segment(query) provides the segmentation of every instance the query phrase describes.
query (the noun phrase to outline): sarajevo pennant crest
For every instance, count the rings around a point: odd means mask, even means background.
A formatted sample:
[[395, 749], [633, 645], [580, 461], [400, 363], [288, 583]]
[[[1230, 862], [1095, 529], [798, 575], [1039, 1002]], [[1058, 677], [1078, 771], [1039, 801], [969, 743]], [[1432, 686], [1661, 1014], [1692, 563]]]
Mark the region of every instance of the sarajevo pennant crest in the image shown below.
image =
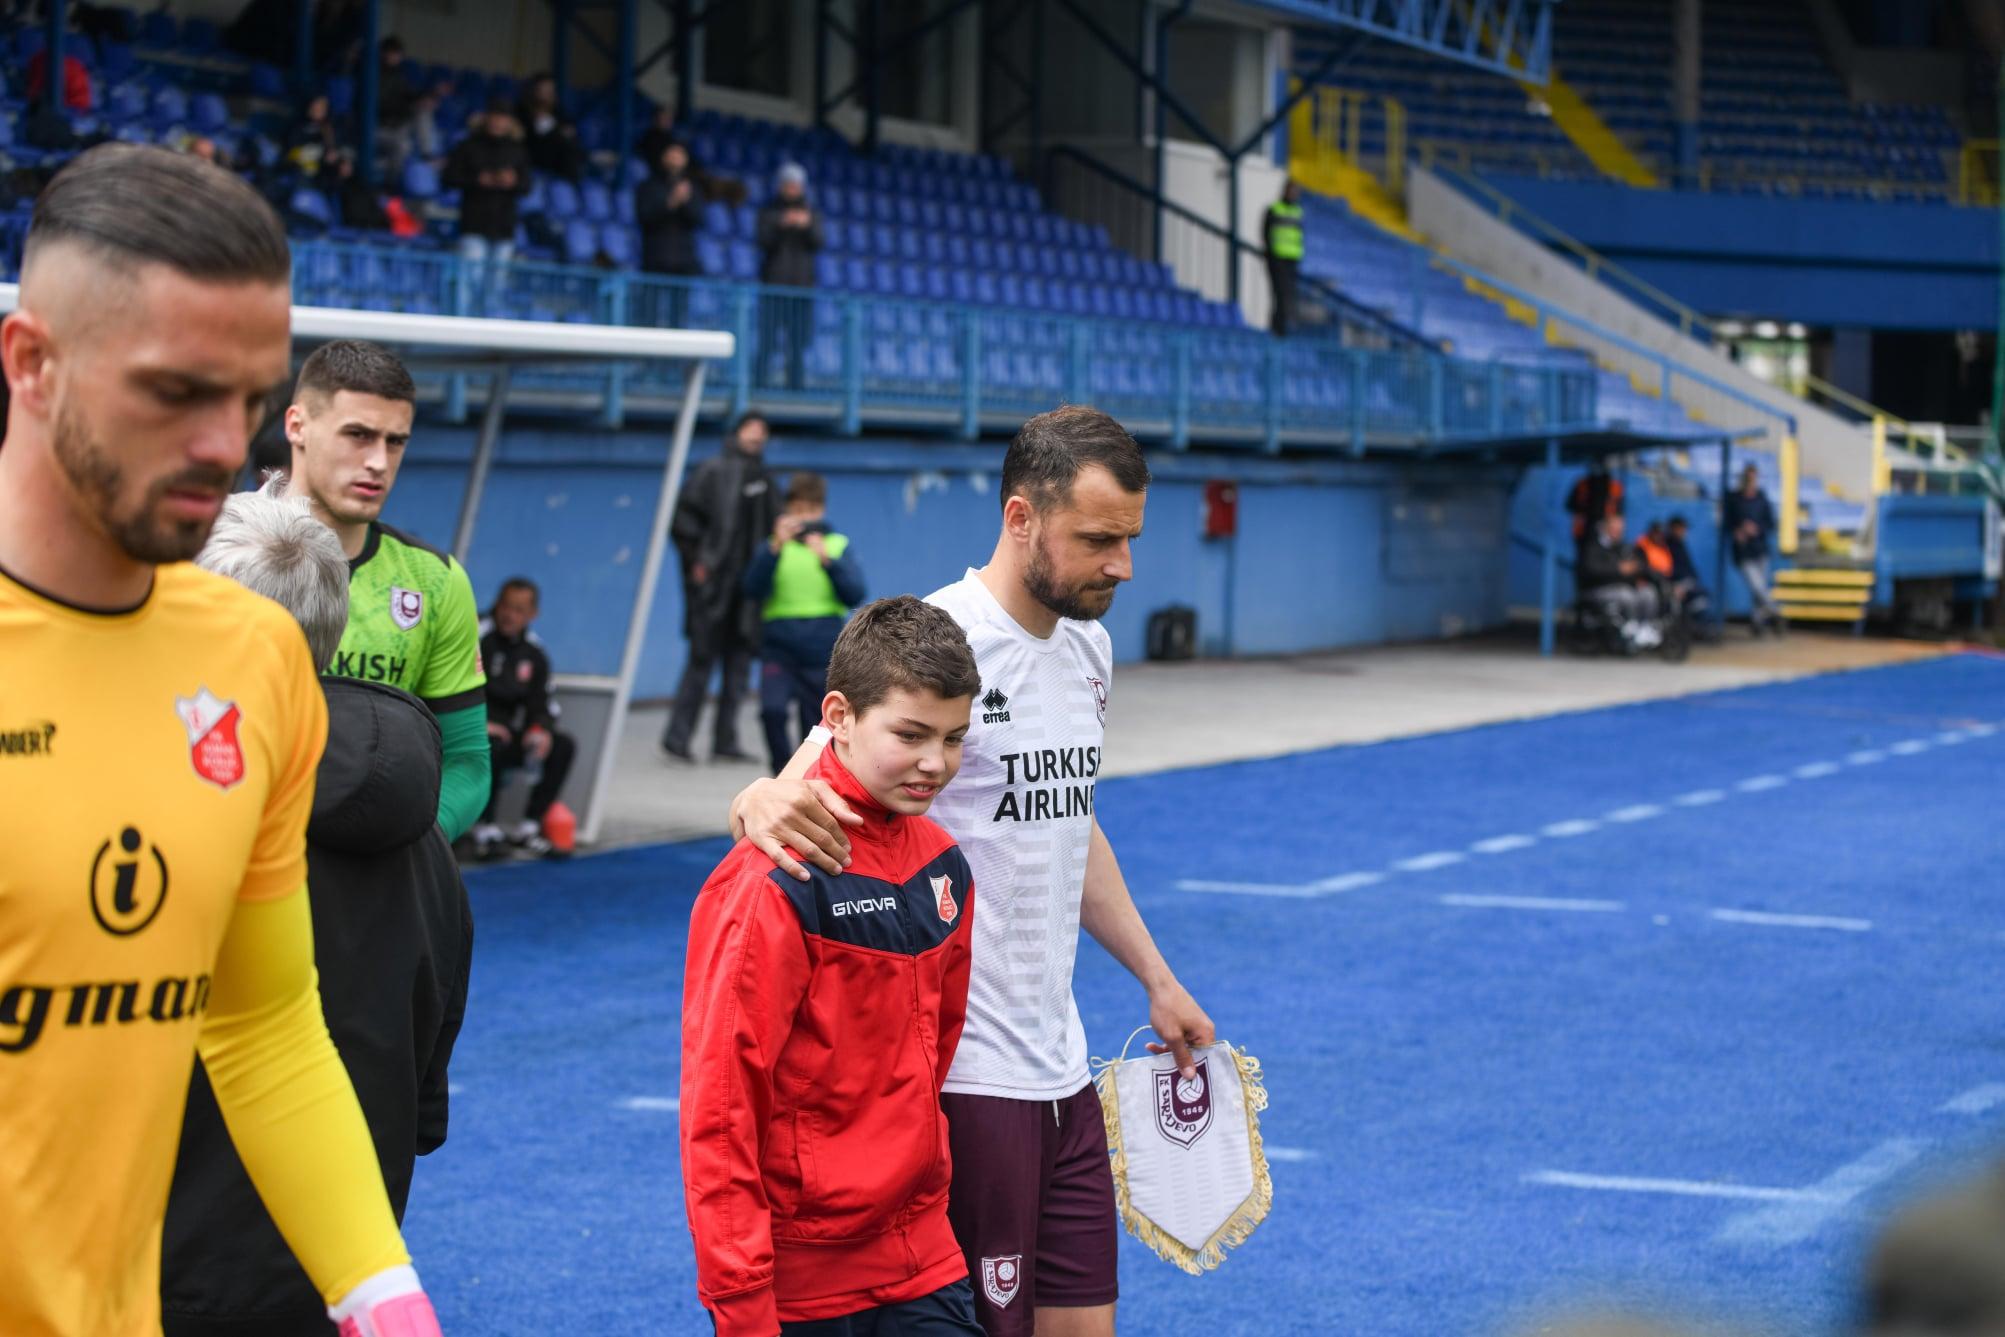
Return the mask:
[[1022, 1264], [1022, 1255], [982, 1258], [982, 1281], [985, 1294], [997, 1308], [1006, 1308], [1016, 1296], [1020, 1287]]
[[176, 712], [187, 732], [193, 769], [203, 779], [225, 790], [241, 782], [245, 774], [245, 760], [238, 734], [241, 714], [236, 702], [220, 700], [204, 685], [193, 698], [176, 697]]
[[1221, 1264], [1229, 1250], [1244, 1242], [1270, 1211], [1273, 1191], [1257, 1118], [1268, 1102], [1258, 1060], [1222, 1042], [1192, 1050], [1193, 1076], [1184, 1078], [1170, 1053], [1102, 1063], [1095, 1079], [1106, 1123], [1119, 1212], [1125, 1228], [1164, 1259], [1194, 1276]]

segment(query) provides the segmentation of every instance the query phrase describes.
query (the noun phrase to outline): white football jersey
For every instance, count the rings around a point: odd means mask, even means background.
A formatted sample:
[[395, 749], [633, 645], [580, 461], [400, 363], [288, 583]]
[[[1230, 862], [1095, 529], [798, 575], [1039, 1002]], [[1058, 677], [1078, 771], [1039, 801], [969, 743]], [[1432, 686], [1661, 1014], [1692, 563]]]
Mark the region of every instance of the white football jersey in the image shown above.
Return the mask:
[[940, 794], [929, 814], [959, 842], [975, 878], [972, 959], [966, 1025], [944, 1087], [946, 1091], [1034, 1100], [1059, 1099], [1079, 1091], [1088, 1081], [1086, 1040], [1071, 986], [1111, 674], [1111, 640], [1099, 623], [1063, 619], [1049, 639], [1038, 638], [1014, 621], [971, 569], [962, 581], [933, 593], [927, 601], [949, 611], [967, 635], [982, 679], [958, 777]]

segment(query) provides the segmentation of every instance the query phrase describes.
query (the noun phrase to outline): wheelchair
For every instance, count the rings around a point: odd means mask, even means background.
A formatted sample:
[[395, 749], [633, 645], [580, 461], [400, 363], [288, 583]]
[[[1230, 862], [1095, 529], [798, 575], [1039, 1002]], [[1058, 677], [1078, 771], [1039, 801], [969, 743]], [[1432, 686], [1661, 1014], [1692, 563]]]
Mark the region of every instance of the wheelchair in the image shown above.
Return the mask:
[[1565, 644], [1570, 653], [1583, 656], [1606, 655], [1630, 659], [1652, 650], [1666, 663], [1681, 663], [1688, 657], [1697, 631], [1691, 616], [1669, 596], [1669, 591], [1660, 587], [1659, 613], [1641, 624], [1647, 631], [1641, 635], [1632, 635], [1604, 603], [1587, 596], [1576, 599], [1565, 635]]

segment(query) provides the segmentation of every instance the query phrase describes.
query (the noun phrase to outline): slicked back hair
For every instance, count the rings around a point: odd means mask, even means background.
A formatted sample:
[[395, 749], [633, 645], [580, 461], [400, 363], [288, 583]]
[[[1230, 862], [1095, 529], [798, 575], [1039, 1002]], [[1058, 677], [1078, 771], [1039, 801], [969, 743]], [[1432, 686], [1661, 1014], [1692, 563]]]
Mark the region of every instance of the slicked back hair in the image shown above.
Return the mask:
[[211, 283], [289, 283], [291, 258], [283, 225], [269, 204], [242, 178], [202, 159], [156, 147], [116, 143], [94, 147], [62, 167], [37, 199], [24, 247], [24, 270], [43, 247], [66, 242], [83, 246], [105, 263], [129, 271], [146, 264], [160, 264], [191, 278]]
[[348, 621], [349, 575], [347, 559], [333, 531], [314, 517], [307, 499], [284, 496], [275, 482], [256, 492], [229, 495], [207, 542], [195, 559], [197, 566], [231, 579], [283, 606], [303, 628], [316, 668], [332, 663]]
[[1011, 496], [1021, 495], [1040, 513], [1069, 501], [1075, 479], [1083, 469], [1095, 465], [1106, 468], [1123, 490], [1133, 494], [1147, 490], [1151, 476], [1139, 445], [1114, 418], [1091, 407], [1070, 404], [1027, 419], [1007, 448], [1002, 473], [1001, 499], [1005, 507]]
[[946, 611], [908, 594], [877, 600], [857, 610], [839, 636], [832, 652], [826, 681], [829, 690], [842, 692], [857, 716], [883, 703], [894, 690], [929, 692], [943, 699], [972, 698], [980, 689], [980, 678], [972, 651], [961, 628]]
[[318, 347], [303, 363], [295, 390], [295, 400], [304, 401], [311, 395], [324, 403], [343, 390], [415, 405], [416, 387], [402, 361], [382, 345], [360, 340], [336, 340]]

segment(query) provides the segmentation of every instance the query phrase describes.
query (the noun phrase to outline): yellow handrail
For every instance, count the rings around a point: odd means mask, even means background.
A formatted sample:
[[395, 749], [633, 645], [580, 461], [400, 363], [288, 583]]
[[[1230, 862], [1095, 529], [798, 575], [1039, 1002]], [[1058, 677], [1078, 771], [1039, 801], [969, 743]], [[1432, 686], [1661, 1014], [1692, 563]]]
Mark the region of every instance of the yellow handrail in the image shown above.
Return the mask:
[[[1999, 203], [2000, 174], [1999, 170], [2000, 140], [1996, 138], [1965, 140], [1958, 157], [1958, 201], [1967, 205], [1994, 206]], [[1984, 170], [1986, 154], [1990, 159], [1990, 172]]]
[[1803, 378], [1805, 391], [1833, 401], [1875, 424], [1876, 443], [1883, 442], [1889, 431], [1897, 431], [1904, 439], [1905, 446], [1912, 454], [1943, 458], [1953, 463], [1966, 464], [1972, 460], [1968, 453], [1946, 441], [1938, 441], [1922, 433], [1910, 422], [1807, 372]]
[[1783, 500], [1782, 512], [1778, 519], [1777, 534], [1779, 550], [1785, 555], [1792, 555], [1797, 551], [1799, 540], [1800, 502], [1800, 445], [1794, 433], [1786, 433], [1782, 436], [1780, 458], [1780, 477]]
[[[1298, 103], [1290, 131], [1312, 143], [1319, 153], [1375, 175], [1395, 200], [1402, 200], [1407, 147], [1406, 110], [1398, 98], [1339, 87], [1327, 86], [1316, 88], [1314, 97]], [[1384, 127], [1384, 160], [1375, 165], [1366, 161], [1363, 139], [1368, 115], [1375, 110]]]
[[1680, 331], [1689, 337], [1697, 331], [1712, 336], [1714, 327], [1703, 315], [1639, 276], [1607, 258], [1520, 204], [1466, 169], [1448, 168], [1463, 182], [1475, 190], [1495, 206], [1500, 221], [1520, 220], [1548, 241], [1558, 245], [1579, 259], [1590, 277], [1599, 278], [1605, 275], [1647, 296], [1653, 301], [1677, 314]]

